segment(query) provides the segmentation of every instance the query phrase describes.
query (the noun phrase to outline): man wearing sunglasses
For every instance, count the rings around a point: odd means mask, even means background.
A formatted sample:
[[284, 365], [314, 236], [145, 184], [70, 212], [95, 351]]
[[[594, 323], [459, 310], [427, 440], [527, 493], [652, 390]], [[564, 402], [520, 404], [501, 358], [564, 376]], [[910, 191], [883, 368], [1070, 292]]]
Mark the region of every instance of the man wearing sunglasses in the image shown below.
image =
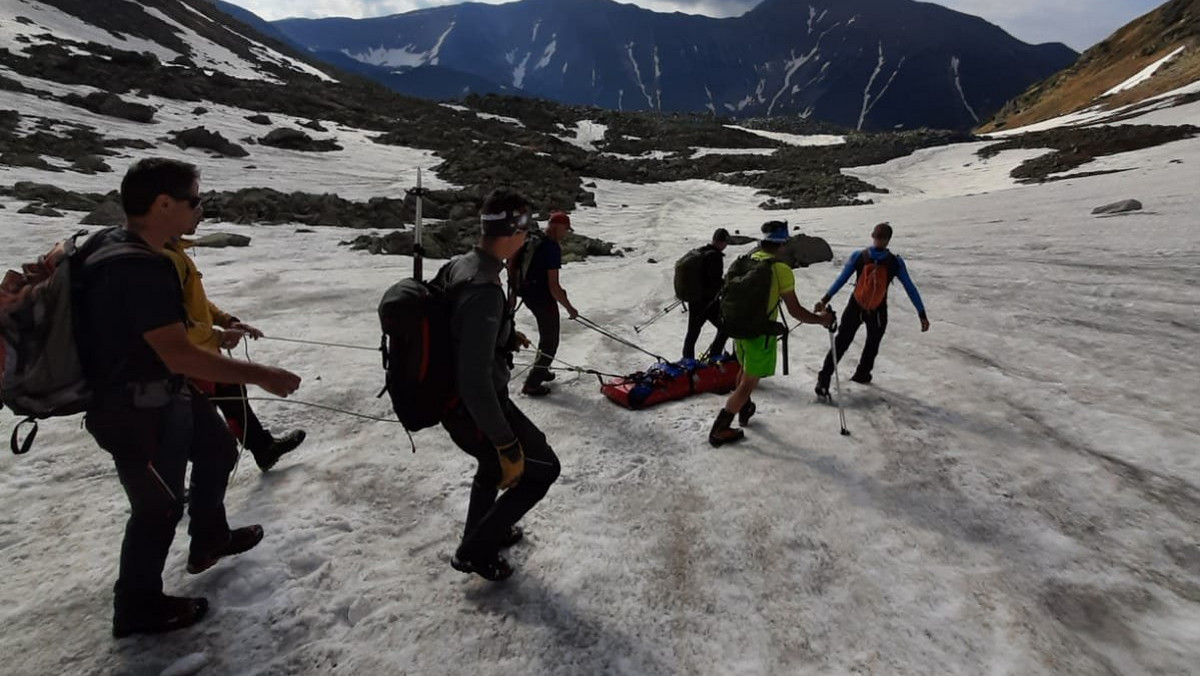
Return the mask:
[[455, 569], [496, 581], [512, 576], [513, 569], [499, 552], [523, 539], [523, 531], [515, 524], [543, 498], [560, 473], [559, 461], [542, 432], [514, 405], [508, 393], [513, 351], [529, 342], [516, 332], [500, 278], [507, 262], [523, 247], [531, 224], [528, 200], [513, 191], [496, 190], [486, 198], [481, 211], [481, 236], [474, 250], [449, 262], [439, 271], [432, 284], [447, 291], [451, 314], [450, 323], [458, 404], [443, 417], [442, 424], [457, 446], [477, 460], [462, 541], [450, 562]]
[[859, 364], [851, 380], [861, 384], [869, 384], [872, 380], [872, 369], [888, 323], [887, 302], [887, 290], [892, 279], [899, 278], [918, 314], [922, 332], [929, 331], [930, 325], [920, 294], [910, 277], [903, 259], [888, 249], [893, 230], [889, 223], [879, 223], [872, 231], [872, 245], [867, 249], [856, 251], [847, 261], [840, 275], [815, 308], [820, 313], [853, 274], [857, 274], [855, 289], [843, 313], [835, 342], [836, 354], [828, 353], [814, 389], [818, 397], [828, 398], [835, 357], [839, 361], [851, 344], [860, 326], [866, 324], [867, 338]]
[[114, 593], [113, 635], [118, 638], [138, 633], [157, 633], [188, 627], [203, 618], [208, 608], [207, 599], [171, 597], [163, 593], [162, 571], [184, 506], [184, 483], [188, 460], [193, 464], [188, 505], [191, 542], [186, 570], [194, 575], [208, 569], [222, 558], [249, 550], [264, 537], [261, 525], [230, 529], [223, 505], [228, 478], [238, 455], [235, 441], [207, 398], [189, 387], [184, 378], [257, 385], [282, 398], [297, 390], [301, 378], [282, 369], [232, 360], [196, 347], [188, 338], [179, 281], [169, 260], [162, 253], [167, 243], [192, 229], [200, 207], [198, 170], [188, 163], [156, 158], [135, 162], [122, 181], [120, 192], [128, 224], [96, 235], [84, 245], [80, 292], [76, 300], [81, 326], [80, 356], [94, 395], [85, 418], [87, 429], [102, 448], [111, 454], [130, 505]]

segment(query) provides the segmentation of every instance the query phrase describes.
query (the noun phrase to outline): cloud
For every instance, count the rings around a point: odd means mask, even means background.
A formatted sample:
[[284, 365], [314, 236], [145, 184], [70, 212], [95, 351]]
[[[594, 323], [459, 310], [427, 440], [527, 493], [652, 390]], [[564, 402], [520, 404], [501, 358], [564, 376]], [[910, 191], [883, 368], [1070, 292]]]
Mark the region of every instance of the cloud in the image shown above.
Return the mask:
[[[1129, 21], [1157, 7], [1162, 0], [1005, 0], [940, 0], [939, 4], [984, 18], [1000, 26], [1018, 38], [1030, 43], [1063, 42], [1081, 51], [1102, 40]], [[240, 5], [269, 20], [293, 16], [316, 17], [335, 16], [364, 17], [381, 16], [441, 5], [455, 4], [460, 0], [307, 0], [300, 4], [292, 0], [234, 0]], [[675, 11], [719, 17], [737, 16], [757, 5], [759, 0], [631, 0], [635, 4], [655, 11], [670, 12]], [[501, 4], [513, 0], [474, 0], [490, 4]]]

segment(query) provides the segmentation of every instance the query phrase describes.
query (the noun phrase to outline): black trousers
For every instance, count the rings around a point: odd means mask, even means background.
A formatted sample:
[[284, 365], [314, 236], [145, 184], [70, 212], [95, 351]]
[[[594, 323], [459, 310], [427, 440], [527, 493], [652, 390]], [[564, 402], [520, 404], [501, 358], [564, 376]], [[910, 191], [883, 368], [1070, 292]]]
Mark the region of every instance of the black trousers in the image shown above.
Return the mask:
[[[873, 311], [863, 310], [852, 296], [839, 319], [839, 328], [835, 341], [836, 357], [839, 361], [851, 345], [860, 326], [866, 325], [867, 339], [855, 374], [869, 375], [872, 371], [883, 338], [886, 331], [888, 318], [886, 302]], [[834, 354], [828, 353], [818, 377], [818, 384], [828, 387], [834, 370]]]
[[275, 440], [264, 428], [250, 406], [249, 402], [244, 400], [248, 393], [244, 385], [228, 384], [214, 384], [214, 403], [225, 418], [233, 437], [238, 440], [244, 439], [244, 445], [257, 458], [259, 454], [268, 450]]
[[547, 380], [550, 373], [549, 369], [557, 352], [560, 343], [561, 325], [558, 304], [553, 297], [525, 297], [525, 304], [535, 317], [539, 333], [538, 348], [539, 353], [533, 367], [526, 378], [526, 383], [535, 386]]
[[478, 463], [473, 483], [460, 551], [470, 556], [494, 554], [513, 525], [544, 497], [560, 473], [559, 460], [547, 442], [546, 437], [510, 400], [504, 403], [506, 418], [523, 447], [525, 458], [524, 474], [518, 484], [500, 495], [498, 487], [502, 475], [497, 449], [479, 429], [464, 406], [460, 404], [443, 419], [442, 424], [453, 440], [462, 450], [476, 459]]
[[230, 533], [223, 504], [229, 475], [237, 459], [236, 443], [210, 401], [199, 392], [186, 392], [172, 397], [162, 408], [138, 409], [128, 406], [98, 406], [87, 412], [86, 427], [101, 447], [112, 455], [117, 473], [131, 506], [121, 550], [119, 577], [115, 588], [119, 597], [155, 596], [162, 593], [162, 572], [177, 525], [182, 516], [185, 475], [189, 458], [193, 465], [188, 507], [192, 545], [207, 547], [224, 540]]
[[723, 352], [727, 339], [721, 319], [720, 306], [716, 299], [711, 299], [689, 305], [688, 326], [684, 342], [682, 356], [687, 359], [695, 359], [695, 346], [705, 322], [711, 323], [717, 331], [707, 351], [711, 357]]

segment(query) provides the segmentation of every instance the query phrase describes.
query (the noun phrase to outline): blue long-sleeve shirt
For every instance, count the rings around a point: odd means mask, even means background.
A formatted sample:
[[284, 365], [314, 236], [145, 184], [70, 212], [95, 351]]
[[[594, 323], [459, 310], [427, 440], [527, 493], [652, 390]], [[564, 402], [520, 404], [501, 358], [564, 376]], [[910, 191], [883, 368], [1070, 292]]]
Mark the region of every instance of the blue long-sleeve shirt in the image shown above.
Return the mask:
[[[897, 262], [897, 276], [903, 285], [910, 300], [921, 318], [926, 318], [926, 311], [919, 293], [908, 272], [904, 260], [898, 255], [893, 254]], [[822, 300], [827, 304], [849, 280], [856, 270], [860, 259], [863, 254], [863, 250], [856, 250], [847, 261], [841, 273], [830, 288]], [[887, 249], [878, 249], [872, 246], [866, 251], [872, 261], [878, 263], [883, 261], [889, 253]]]

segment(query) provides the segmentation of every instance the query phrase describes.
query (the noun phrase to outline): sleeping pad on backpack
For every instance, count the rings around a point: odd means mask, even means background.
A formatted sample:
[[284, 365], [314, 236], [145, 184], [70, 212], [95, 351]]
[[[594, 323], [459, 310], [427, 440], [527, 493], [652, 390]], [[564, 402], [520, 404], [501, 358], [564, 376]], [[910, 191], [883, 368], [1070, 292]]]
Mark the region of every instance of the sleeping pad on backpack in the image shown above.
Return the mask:
[[735, 389], [741, 370], [740, 365], [732, 355], [722, 355], [711, 361], [687, 359], [672, 363], [659, 363], [647, 370], [602, 383], [601, 390], [604, 395], [618, 404], [632, 410], [644, 409], [661, 403], [682, 399], [697, 393], [727, 393]]

